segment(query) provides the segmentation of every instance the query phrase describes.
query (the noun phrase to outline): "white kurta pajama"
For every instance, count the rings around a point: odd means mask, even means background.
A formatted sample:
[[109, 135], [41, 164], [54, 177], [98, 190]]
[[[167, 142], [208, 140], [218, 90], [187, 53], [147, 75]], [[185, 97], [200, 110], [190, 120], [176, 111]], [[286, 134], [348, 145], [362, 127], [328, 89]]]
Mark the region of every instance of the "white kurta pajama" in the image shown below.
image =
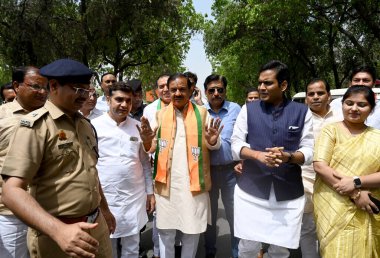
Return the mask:
[[[272, 183], [269, 200], [260, 199], [247, 193], [240, 189], [238, 185], [235, 186], [234, 205], [235, 203], [234, 218], [235, 236], [243, 239], [271, 244], [281, 247], [292, 248], [298, 248], [300, 236], [301, 223], [305, 201], [305, 195], [293, 200], [281, 201], [277, 201], [274, 192]], [[232, 138], [232, 152], [233, 156], [236, 160], [240, 160], [240, 152], [243, 147], [251, 147], [246, 141], [248, 133], [247, 116], [247, 112], [246, 105], [244, 105], [236, 121]], [[299, 151], [303, 153], [305, 160], [305, 164], [311, 164], [313, 153], [313, 137], [312, 116], [309, 110], [306, 115], [300, 143]]]
[[140, 230], [148, 221], [146, 210], [146, 202], [147, 194], [153, 194], [151, 168], [148, 154], [144, 152], [139, 134], [136, 125], [140, 125], [140, 122], [131, 118], [127, 117], [126, 120], [118, 125], [107, 113], [91, 121], [97, 131], [99, 142], [99, 158], [97, 168], [99, 172], [99, 178], [110, 209], [116, 220], [116, 229], [111, 238], [123, 237], [138, 234]]
[[[207, 225], [211, 220], [211, 211], [208, 191], [195, 195], [193, 195], [190, 189], [189, 166], [188, 168], [187, 154], [186, 133], [183, 115], [179, 110], [175, 109], [176, 123], [176, 128], [171, 167], [169, 196], [162, 196], [155, 193], [156, 201], [156, 209], [157, 227], [163, 235], [160, 236], [160, 251], [161, 257], [174, 257], [174, 250], [175, 249], [164, 245], [169, 243], [168, 239], [172, 239], [174, 244], [174, 240], [175, 230], [179, 230], [185, 234], [183, 236], [182, 257], [195, 257], [199, 234], [206, 231]], [[213, 147], [206, 142], [207, 149], [220, 149], [220, 138]], [[158, 127], [155, 119], [152, 124], [152, 128]], [[208, 113], [206, 121], [209, 121]], [[189, 241], [185, 241], [188, 237]], [[173, 249], [168, 251], [167, 249]]]
[[187, 159], [187, 149], [184, 123], [182, 114], [176, 110], [176, 118], [177, 128], [174, 142], [172, 163], [170, 185], [170, 193], [169, 197], [158, 195], [156, 195], [156, 205], [157, 227], [159, 229], [176, 229], [188, 234], [198, 234], [204, 232], [207, 226], [207, 222], [211, 219], [209, 195], [207, 191], [200, 194], [193, 196], [190, 190], [190, 184], [189, 171]]

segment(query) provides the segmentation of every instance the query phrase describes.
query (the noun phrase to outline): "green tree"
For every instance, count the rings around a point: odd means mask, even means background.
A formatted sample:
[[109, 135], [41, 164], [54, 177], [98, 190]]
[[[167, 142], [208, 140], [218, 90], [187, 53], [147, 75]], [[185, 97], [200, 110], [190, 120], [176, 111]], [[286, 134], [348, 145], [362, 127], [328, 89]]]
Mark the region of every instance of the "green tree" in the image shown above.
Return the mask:
[[196, 13], [190, 0], [106, 0], [51, 0], [47, 1], [31, 0], [5, 0], [0, 2], [0, 9], [4, 18], [0, 25], [0, 53], [9, 66], [24, 65], [32, 65], [41, 66], [55, 59], [69, 57], [79, 60], [88, 65], [94, 70], [100, 72], [108, 70], [118, 74], [120, 78], [128, 78], [138, 76], [147, 81], [153, 76], [147, 71], [159, 71], [160, 66], [166, 69], [175, 70], [179, 68], [189, 47], [189, 40], [192, 34], [199, 29], [203, 21], [202, 15]]
[[[214, 69], [219, 73], [226, 75], [230, 82], [231, 88], [229, 98], [242, 103], [247, 86], [255, 86], [257, 81], [257, 72], [261, 65], [272, 59], [278, 59], [288, 64], [291, 72], [291, 87], [287, 94], [289, 95], [302, 90], [309, 80], [314, 77], [322, 77], [328, 79], [337, 89], [345, 85], [345, 81], [351, 68], [357, 63], [364, 62], [375, 65], [376, 55], [379, 49], [379, 39], [372, 34], [376, 29], [378, 15], [365, 21], [354, 7], [358, 1], [327, 1], [279, 0], [275, 1], [255, 0], [238, 1], [216, 0], [213, 6], [213, 14], [216, 22], [209, 21], [205, 28], [205, 39], [206, 51], [212, 61]], [[359, 7], [364, 8], [372, 8], [370, 14], [378, 13], [379, 1], [368, 1], [371, 3]], [[370, 30], [368, 24], [372, 22], [374, 29]]]

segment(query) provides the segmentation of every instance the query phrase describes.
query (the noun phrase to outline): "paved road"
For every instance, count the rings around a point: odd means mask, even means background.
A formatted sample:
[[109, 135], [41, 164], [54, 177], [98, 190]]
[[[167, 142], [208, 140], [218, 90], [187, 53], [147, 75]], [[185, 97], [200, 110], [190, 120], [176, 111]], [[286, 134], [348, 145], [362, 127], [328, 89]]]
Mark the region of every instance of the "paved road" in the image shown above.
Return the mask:
[[[230, 258], [230, 242], [229, 227], [226, 218], [223, 205], [220, 198], [219, 200], [219, 205], [217, 225], [217, 232], [218, 236], [217, 240], [218, 258]], [[151, 258], [153, 254], [152, 247], [153, 249], [153, 244], [151, 240], [152, 230], [152, 224], [150, 221], [147, 225], [147, 229], [142, 233], [142, 237], [141, 242], [145, 250], [148, 250], [148, 258]], [[204, 242], [203, 235], [201, 235], [198, 247], [198, 250], [196, 258], [204, 258], [205, 256]]]
[[[230, 238], [228, 222], [227, 223], [224, 208], [220, 197], [219, 200], [219, 206], [217, 224], [217, 232], [218, 236], [217, 241], [217, 258], [227, 258], [231, 257], [230, 252]], [[145, 250], [148, 250], [148, 258], [151, 258], [153, 255], [153, 250], [152, 252], [153, 244], [151, 239], [152, 233], [152, 224], [150, 221], [147, 225], [147, 229], [143, 232], [141, 242]], [[204, 242], [203, 235], [201, 235], [200, 239], [196, 258], [204, 258], [205, 256]], [[301, 258], [299, 251], [295, 250], [291, 250], [291, 254], [290, 258]]]

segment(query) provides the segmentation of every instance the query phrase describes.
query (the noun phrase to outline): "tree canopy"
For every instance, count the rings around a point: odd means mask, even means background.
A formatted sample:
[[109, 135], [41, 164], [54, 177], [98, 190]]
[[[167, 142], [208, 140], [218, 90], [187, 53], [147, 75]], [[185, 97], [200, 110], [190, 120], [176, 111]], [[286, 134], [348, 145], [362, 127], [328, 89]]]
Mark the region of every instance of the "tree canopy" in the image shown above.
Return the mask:
[[22, 65], [34, 65], [40, 67], [56, 59], [69, 57], [84, 63], [99, 73], [110, 71], [122, 78], [138, 77], [147, 83], [152, 81], [160, 73], [164, 71], [175, 71], [181, 68], [182, 62], [189, 47], [189, 41], [193, 33], [199, 30], [204, 18], [195, 12], [191, 0], [47, 0], [5, 0], [0, 2], [0, 8], [3, 19], [0, 25], [0, 60], [10, 67]]
[[227, 77], [231, 86], [229, 93], [230, 99], [240, 102], [244, 99], [246, 88], [257, 85], [258, 70], [264, 64], [273, 59], [281, 60], [289, 66], [291, 73], [291, 88], [287, 95], [304, 90], [305, 85], [313, 78], [318, 77], [326, 78], [336, 88], [346, 87], [346, 80], [350, 71], [355, 65], [364, 63], [378, 67], [380, 44], [380, 0], [361, 1], [357, 0], [334, 1], [330, 0], [278, 0], [274, 1], [260, 0], [216, 0], [213, 5], [213, 14], [216, 21], [208, 21], [205, 28], [205, 38], [206, 52], [212, 61], [213, 69]]

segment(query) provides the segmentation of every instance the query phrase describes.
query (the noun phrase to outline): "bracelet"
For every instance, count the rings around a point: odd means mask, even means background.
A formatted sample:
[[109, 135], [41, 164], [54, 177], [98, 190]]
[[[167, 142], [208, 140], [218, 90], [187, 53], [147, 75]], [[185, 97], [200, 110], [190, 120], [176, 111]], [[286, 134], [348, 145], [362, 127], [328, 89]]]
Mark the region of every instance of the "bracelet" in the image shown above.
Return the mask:
[[290, 155], [288, 159], [285, 163], [290, 163], [294, 156], [293, 153], [290, 153]]
[[357, 200], [360, 196], [361, 195], [361, 191], [359, 188], [358, 191], [355, 195], [354, 193], [354, 196], [350, 196], [350, 199], [354, 200], [353, 201]]

